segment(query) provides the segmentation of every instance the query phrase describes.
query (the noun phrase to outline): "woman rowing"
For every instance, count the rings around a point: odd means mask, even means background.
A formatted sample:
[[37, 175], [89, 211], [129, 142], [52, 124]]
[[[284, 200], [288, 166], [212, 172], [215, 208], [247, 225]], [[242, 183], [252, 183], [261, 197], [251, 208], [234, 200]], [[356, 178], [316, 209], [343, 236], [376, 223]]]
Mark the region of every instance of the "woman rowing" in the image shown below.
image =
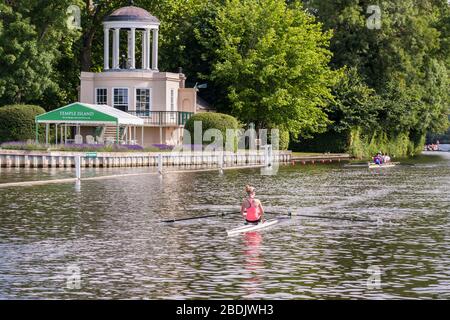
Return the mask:
[[243, 202], [241, 208], [241, 213], [246, 221], [247, 224], [257, 224], [264, 221], [264, 210], [261, 203], [258, 199], [255, 199], [255, 188], [248, 185], [245, 188], [245, 190], [247, 197], [243, 199]]

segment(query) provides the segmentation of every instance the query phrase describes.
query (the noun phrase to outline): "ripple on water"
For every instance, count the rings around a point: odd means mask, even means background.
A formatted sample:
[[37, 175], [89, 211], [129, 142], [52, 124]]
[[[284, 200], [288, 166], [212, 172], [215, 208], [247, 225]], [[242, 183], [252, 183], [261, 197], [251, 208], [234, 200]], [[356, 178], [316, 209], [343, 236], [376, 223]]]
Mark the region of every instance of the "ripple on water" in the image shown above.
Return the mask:
[[[428, 157], [418, 159], [417, 166], [402, 166], [376, 173], [361, 168], [349, 169], [337, 165], [281, 167], [277, 176], [259, 176], [259, 170], [226, 171], [222, 176], [214, 172], [169, 174], [162, 178], [147, 175], [118, 179], [83, 182], [79, 190], [70, 184], [4, 189], [0, 194], [0, 298], [60, 298], [195, 299], [301, 299], [322, 298], [355, 299], [450, 298], [450, 273], [449, 198], [450, 158]], [[259, 196], [268, 211], [284, 213], [288, 211], [304, 214], [372, 219], [378, 223], [357, 223], [340, 220], [293, 217], [268, 230], [228, 238], [225, 231], [241, 223], [239, 213], [205, 220], [194, 220], [171, 225], [158, 223], [162, 219], [238, 211], [245, 183], [256, 184]], [[2, 170], [0, 174], [1, 182], [67, 177], [74, 174], [69, 170]], [[80, 269], [81, 289], [67, 289], [67, 280], [73, 267]], [[374, 270], [379, 270], [380, 287], [369, 289], [368, 280]], [[122, 173], [130, 170], [93, 170], [88, 175]], [[135, 172], [145, 172], [141, 168], [131, 170]]]

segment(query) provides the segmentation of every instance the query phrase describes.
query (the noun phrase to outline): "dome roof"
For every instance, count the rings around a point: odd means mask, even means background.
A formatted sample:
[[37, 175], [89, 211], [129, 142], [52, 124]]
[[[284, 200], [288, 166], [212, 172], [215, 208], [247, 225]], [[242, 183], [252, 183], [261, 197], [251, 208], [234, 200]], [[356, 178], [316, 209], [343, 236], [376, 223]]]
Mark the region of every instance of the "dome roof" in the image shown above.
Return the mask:
[[159, 23], [159, 20], [144, 9], [138, 7], [132, 6], [128, 6], [116, 10], [110, 15], [103, 20], [109, 22], [118, 21], [116, 22], [123, 21], [132, 21], [154, 23]]

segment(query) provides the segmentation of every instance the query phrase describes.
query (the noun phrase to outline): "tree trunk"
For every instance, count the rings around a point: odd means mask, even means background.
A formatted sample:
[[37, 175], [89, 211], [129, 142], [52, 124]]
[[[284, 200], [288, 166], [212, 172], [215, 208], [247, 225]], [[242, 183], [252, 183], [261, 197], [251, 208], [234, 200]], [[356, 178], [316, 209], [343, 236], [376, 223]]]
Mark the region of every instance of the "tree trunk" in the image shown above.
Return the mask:
[[89, 72], [92, 66], [92, 45], [94, 37], [94, 30], [89, 30], [87, 34], [83, 35], [83, 45], [81, 51], [81, 70], [85, 72]]
[[85, 72], [89, 72], [92, 66], [92, 46], [95, 34], [96, 27], [98, 23], [100, 23], [101, 14], [100, 14], [102, 6], [101, 4], [96, 6], [95, 7], [92, 0], [86, 0], [85, 3], [86, 4], [87, 16], [92, 20], [89, 26], [83, 34], [82, 39], [83, 37], [83, 45], [81, 49], [80, 58], [81, 66], [81, 70]]

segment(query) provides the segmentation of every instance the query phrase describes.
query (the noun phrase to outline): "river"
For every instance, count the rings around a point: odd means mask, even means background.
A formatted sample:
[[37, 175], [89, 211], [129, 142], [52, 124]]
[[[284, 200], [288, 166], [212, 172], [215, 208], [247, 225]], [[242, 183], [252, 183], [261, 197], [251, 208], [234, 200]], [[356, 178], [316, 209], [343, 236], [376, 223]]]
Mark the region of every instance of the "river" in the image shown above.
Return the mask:
[[[0, 189], [0, 299], [300, 299], [400, 299], [405, 298], [450, 299], [450, 153], [428, 153], [393, 168], [370, 170], [363, 168], [346, 168], [342, 164], [322, 165], [301, 165], [281, 167], [277, 175], [263, 177], [257, 169], [235, 170], [223, 172], [168, 173], [161, 178], [155, 174], [114, 179], [85, 181], [79, 186], [64, 184]], [[225, 231], [242, 223], [239, 214], [170, 224], [159, 223], [161, 219], [204, 215], [238, 210], [246, 183], [256, 186], [258, 196], [268, 211], [284, 213], [288, 211], [316, 216], [370, 219], [375, 222], [361, 222], [296, 216], [266, 230], [228, 238]], [[4, 169], [0, 170], [0, 183], [74, 176], [72, 170]], [[144, 172], [146, 169], [87, 169], [85, 176], [125, 172]]]

